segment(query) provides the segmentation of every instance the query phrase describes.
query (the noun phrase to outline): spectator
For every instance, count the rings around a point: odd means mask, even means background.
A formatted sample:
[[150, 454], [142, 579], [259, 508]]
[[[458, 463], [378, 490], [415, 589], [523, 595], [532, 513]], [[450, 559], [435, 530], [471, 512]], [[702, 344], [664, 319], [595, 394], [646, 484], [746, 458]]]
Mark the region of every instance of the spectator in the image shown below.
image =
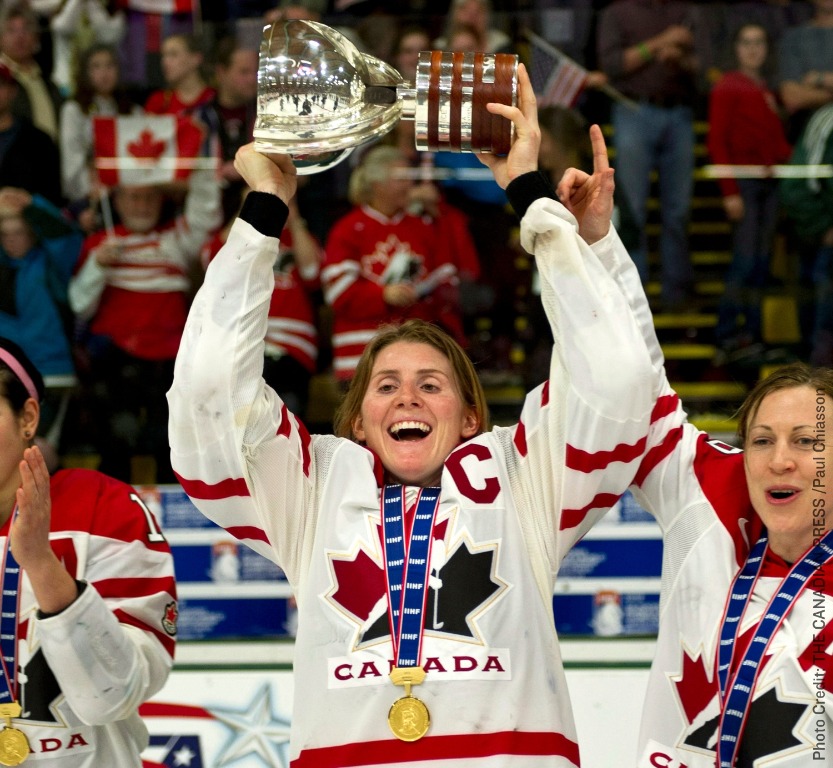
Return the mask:
[[617, 0], [602, 11], [598, 31], [598, 55], [600, 68], [609, 76], [611, 84], [638, 103], [636, 109], [617, 101], [611, 107], [617, 163], [617, 184], [625, 194], [642, 235], [640, 245], [631, 253], [644, 282], [648, 279], [647, 237], [645, 233], [651, 171], [658, 170], [661, 226], [660, 245], [662, 297], [668, 307], [681, 307], [693, 296], [693, 278], [687, 231], [693, 185], [694, 157], [693, 109], [697, 91], [698, 51], [697, 11], [694, 3], [678, 0]]
[[147, 112], [155, 114], [169, 114], [186, 116], [192, 114], [201, 106], [209, 102], [215, 95], [214, 89], [207, 84], [202, 74], [203, 58], [199, 38], [194, 35], [172, 35], [163, 42], [161, 50], [161, 62], [166, 88], [155, 91], [148, 98], [144, 108]]
[[60, 127], [61, 169], [63, 192], [69, 203], [70, 210], [76, 215], [85, 231], [90, 231], [96, 224], [95, 215], [90, 205], [90, 194], [96, 187], [93, 163], [93, 140], [92, 117], [97, 116], [112, 116], [139, 111], [140, 107], [129, 100], [120, 86], [119, 64], [116, 50], [104, 44], [96, 44], [85, 50], [78, 61], [75, 97], [62, 105]]
[[35, 126], [43, 131], [57, 144], [59, 112], [62, 98], [57, 86], [44, 78], [35, 57], [40, 45], [38, 19], [25, 2], [5, 6], [0, 14], [0, 60], [9, 68], [20, 85], [14, 108], [15, 115], [31, 120]]
[[207, 139], [208, 149], [205, 154], [220, 159], [219, 177], [223, 186], [222, 200], [224, 221], [230, 221], [241, 205], [244, 185], [233, 164], [234, 155], [239, 147], [251, 141], [257, 110], [258, 53], [248, 48], [241, 47], [234, 38], [223, 38], [216, 47], [214, 68], [216, 91], [212, 99], [196, 110], [195, 117], [206, 125], [208, 133]]
[[[51, 18], [49, 24], [53, 40], [53, 59], [52, 82], [57, 86], [64, 97], [70, 97], [75, 93], [78, 85], [75, 63], [84, 56], [87, 49], [93, 46], [110, 46], [115, 53], [125, 34], [126, 22], [123, 11], [116, 8], [113, 0], [103, 3], [99, 0], [67, 0]], [[79, 44], [79, 38], [86, 38], [89, 42], [82, 48]], [[80, 33], [79, 28], [83, 29], [87, 34]]]
[[175, 10], [171, 12], [155, 12], [147, 10], [148, 5], [138, 0], [118, 0], [125, 9], [127, 31], [124, 39], [129, 43], [120, 48], [123, 79], [137, 103], [142, 103], [149, 92], [168, 87], [161, 66], [162, 42], [175, 35], [192, 35], [196, 31], [191, 0], [174, 0], [172, 4]]
[[431, 50], [431, 39], [426, 27], [410, 24], [400, 28], [394, 47], [393, 65], [406, 81], [415, 86], [419, 52]]
[[2, 678], [12, 699], [4, 699], [5, 732], [14, 728], [19, 742], [3, 740], [3, 763], [16, 766], [29, 756], [25, 741], [35, 751], [33, 764], [47, 751], [54, 766], [142, 768], [141, 753], [150, 742], [137, 707], [163, 688], [173, 663], [178, 611], [172, 554], [152, 514], [130, 486], [93, 471], [81, 469], [62, 470], [50, 476], [39, 449], [32, 444], [38, 426], [43, 385], [40, 374], [22, 350], [10, 340], [0, 339], [0, 435], [4, 447], [0, 488], [2, 502], [0, 534], [4, 545], [3, 593], [7, 603], [3, 610], [5, 672]]
[[[795, 233], [800, 259], [800, 280], [805, 298], [799, 306], [802, 333], [810, 348], [810, 360], [814, 365], [833, 366], [833, 181], [828, 177], [816, 178], [812, 176], [780, 179], [780, 196], [784, 211]], [[796, 165], [810, 165], [833, 164], [833, 104], [828, 104], [816, 110], [796, 143], [790, 162]]]
[[161, 186], [118, 187], [112, 201], [121, 223], [112, 231], [101, 230], [86, 238], [78, 268], [70, 283], [69, 296], [73, 312], [90, 325], [84, 351], [89, 358], [86, 388], [93, 398], [101, 429], [95, 439], [102, 461], [101, 470], [121, 479], [130, 480], [130, 458], [134, 453], [149, 454], [156, 459], [158, 482], [173, 482], [168, 458], [165, 395], [172, 378], [174, 361], [186, 315], [190, 285], [189, 274], [207, 237], [219, 223], [219, 191], [210, 169], [192, 172], [183, 215], [175, 219], [163, 216], [164, 191]]
[[326, 245], [326, 259], [322, 274], [325, 298], [333, 309], [333, 347], [335, 376], [344, 383], [352, 377], [359, 355], [380, 324], [410, 317], [418, 317], [443, 323], [451, 334], [463, 341], [456, 284], [457, 276], [454, 254], [433, 220], [428, 217], [409, 213], [409, 206], [414, 200], [414, 182], [402, 174], [408, 167], [407, 161], [395, 147], [379, 146], [369, 151], [351, 175], [349, 197], [355, 208], [334, 224]]
[[[756, 24], [745, 24], [738, 29], [733, 40], [736, 68], [726, 73], [715, 85], [710, 96], [708, 148], [713, 162], [720, 165], [756, 166], [765, 168], [788, 161], [791, 152], [774, 94], [766, 82], [765, 75], [769, 49], [769, 37], [764, 27]], [[762, 292], [769, 274], [769, 265], [778, 217], [778, 182], [765, 171], [766, 177], [748, 178], [720, 177], [724, 211], [733, 226], [733, 252], [731, 264], [724, 278], [725, 288], [719, 304], [716, 338], [720, 348], [718, 362], [734, 354], [761, 344], [761, 308]]]
[[37, 128], [28, 120], [15, 115], [12, 109], [20, 88], [7, 64], [0, 61], [0, 186], [21, 188], [32, 194], [39, 194], [57, 205], [61, 202], [59, 153], [56, 145], [47, 134]]
[[452, 30], [461, 25], [473, 27], [483, 42], [483, 51], [488, 53], [507, 52], [511, 45], [511, 39], [505, 32], [491, 25], [491, 0], [452, 0], [445, 22], [445, 29], [443, 35], [434, 41], [434, 48], [444, 50], [467, 50], [455, 48], [452, 38]]
[[75, 378], [75, 368], [72, 352], [73, 321], [67, 298], [67, 287], [81, 250], [82, 234], [65, 221], [60, 212], [44, 199], [20, 189], [5, 187], [0, 190], [0, 335], [16, 342], [43, 374], [46, 384], [45, 396], [42, 401], [38, 435], [45, 440], [44, 452], [52, 464], [57, 462], [62, 424]]
[[808, 23], [788, 29], [783, 35], [779, 52], [780, 95], [790, 116], [789, 137], [794, 141], [798, 136], [812, 113], [820, 107], [833, 102], [833, 5], [827, 0], [813, 0], [814, 16]]

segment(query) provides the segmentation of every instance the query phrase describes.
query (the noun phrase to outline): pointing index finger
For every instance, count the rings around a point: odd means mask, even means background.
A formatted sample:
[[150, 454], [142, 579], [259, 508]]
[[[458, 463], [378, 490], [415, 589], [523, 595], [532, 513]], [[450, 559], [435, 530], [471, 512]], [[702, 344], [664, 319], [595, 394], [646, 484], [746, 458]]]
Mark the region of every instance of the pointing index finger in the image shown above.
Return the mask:
[[594, 174], [609, 170], [609, 162], [606, 144], [601, 128], [596, 123], [590, 127], [589, 131], [593, 155]]

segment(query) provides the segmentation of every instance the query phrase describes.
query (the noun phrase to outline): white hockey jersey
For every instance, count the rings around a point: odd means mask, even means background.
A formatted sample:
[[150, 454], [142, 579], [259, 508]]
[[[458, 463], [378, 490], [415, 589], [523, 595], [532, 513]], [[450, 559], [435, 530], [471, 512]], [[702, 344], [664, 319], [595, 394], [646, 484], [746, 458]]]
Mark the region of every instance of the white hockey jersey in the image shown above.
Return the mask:
[[[404, 693], [388, 679], [393, 654], [387, 611], [381, 539], [380, 488], [384, 470], [371, 452], [347, 439], [310, 435], [260, 378], [276, 240], [258, 232], [250, 222], [277, 220], [278, 198], [253, 193], [224, 248], [210, 266], [188, 320], [169, 397], [172, 463], [186, 491], [209, 518], [284, 568], [297, 594], [299, 617], [295, 666], [295, 699], [290, 752], [292, 768], [351, 766], [558, 767], [579, 766], [579, 751], [552, 612], [553, 583], [564, 554], [622, 493], [636, 469], [652, 405], [650, 358], [622, 294], [588, 246], [579, 239], [572, 216], [555, 200], [538, 199], [521, 222], [524, 247], [536, 256], [543, 283], [542, 297], [556, 338], [550, 380], [526, 396], [519, 425], [479, 435], [456, 448], [445, 462], [439, 510], [433, 531], [422, 662], [428, 676], [412, 693], [426, 703], [432, 719], [427, 735], [411, 744], [394, 738], [387, 724], [388, 709]], [[590, 466], [607, 466], [605, 473], [587, 472]]]
[[[628, 297], [654, 362], [657, 395], [645, 444], [645, 453], [632, 488], [636, 500], [655, 516], [663, 532], [664, 547], [658, 643], [649, 678], [638, 749], [638, 768], [714, 768], [718, 721], [720, 710], [715, 664], [719, 630], [731, 585], [763, 528], [749, 500], [741, 450], [711, 439], [687, 422], [679, 399], [666, 380], [662, 356], [636, 270], [614, 232], [595, 250]], [[736, 762], [736, 768], [798, 768], [833, 765], [829, 742], [833, 735], [833, 626], [833, 579], [822, 571], [805, 589], [775, 635], [762, 665]], [[738, 633], [744, 648], [770, 599], [789, 570], [781, 558], [769, 552]]]
[[[77, 469], [59, 471], [51, 480], [52, 518], [50, 528], [50, 545], [74, 579], [87, 583], [78, 599], [60, 613], [42, 618], [24, 570], [20, 586], [18, 617], [18, 697], [23, 713], [11, 723], [25, 734], [32, 752], [24, 764], [76, 768], [142, 768], [140, 753], [148, 746], [148, 732], [138, 713], [138, 707], [163, 687], [173, 663], [177, 613], [173, 558], [156, 520], [131, 487], [97, 472]], [[0, 528], [0, 547], [5, 548], [10, 521]]]

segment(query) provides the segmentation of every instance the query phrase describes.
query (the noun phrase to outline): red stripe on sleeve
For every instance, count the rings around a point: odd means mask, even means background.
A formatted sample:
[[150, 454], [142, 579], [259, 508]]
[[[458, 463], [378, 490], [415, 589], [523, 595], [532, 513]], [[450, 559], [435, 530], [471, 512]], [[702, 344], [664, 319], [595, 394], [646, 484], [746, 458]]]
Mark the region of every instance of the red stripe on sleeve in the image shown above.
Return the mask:
[[666, 395], [659, 397], [653, 409], [651, 416], [651, 424], [676, 411], [679, 404], [679, 397], [675, 392], [674, 394]]
[[209, 711], [204, 708], [195, 706], [174, 703], [154, 702], [152, 701], [141, 704], [139, 708], [139, 714], [143, 717], [185, 717], [194, 718], [215, 719], [214, 715]]
[[683, 432], [683, 426], [677, 426], [668, 433], [661, 443], [650, 450], [646, 454], [638, 471], [633, 481], [634, 485], [641, 486], [649, 473], [664, 459], [673, 451], [682, 438]]
[[259, 528], [251, 526], [230, 526], [225, 528], [228, 533], [240, 540], [245, 540], [247, 539], [264, 542], [272, 546], [265, 532]]
[[289, 438], [291, 434], [291, 424], [289, 418], [289, 412], [285, 404], [281, 407], [281, 421], [276, 436]]
[[612, 507], [619, 499], [621, 494], [607, 493], [601, 493], [596, 495], [590, 503], [584, 507], [579, 509], [566, 509], [562, 510], [559, 526], [559, 530], [564, 530], [578, 526], [583, 521], [587, 514], [592, 509]]
[[605, 468], [615, 462], [627, 463], [639, 457], [643, 452], [648, 439], [644, 437], [634, 444], [620, 444], [608, 451], [602, 451], [588, 452], [567, 444], [565, 461], [567, 468], [586, 473]]
[[149, 632], [159, 639], [168, 654], [173, 658], [175, 649], [175, 638], [160, 630], [154, 626], [146, 624], [135, 617], [121, 610], [117, 610], [113, 612], [120, 624], [133, 626], [145, 632]]
[[525, 457], [528, 452], [528, 448], [526, 440], [525, 427], [524, 423], [521, 420], [517, 425], [513, 440], [516, 448], [520, 456]]
[[214, 484], [209, 484], [199, 480], [187, 479], [175, 472], [177, 479], [188, 496], [192, 498], [207, 500], [220, 500], [235, 497], [246, 497], [250, 494], [244, 478], [229, 478]]
[[156, 594], [163, 593], [176, 597], [176, 590], [174, 577], [136, 577], [134, 578], [118, 578], [98, 580], [93, 583], [96, 590], [102, 597], [116, 599], [129, 599], [137, 597], [145, 597]]
[[303, 470], [305, 477], [309, 477], [310, 461], [311, 461], [310, 450], [311, 438], [309, 433], [305, 426], [300, 420], [296, 418], [296, 423], [301, 444], [303, 466]]
[[459, 760], [500, 755], [553, 756], [565, 757], [576, 766], [580, 765], [578, 745], [561, 734], [549, 732], [524, 732], [511, 731], [507, 732], [426, 737], [415, 742], [406, 743], [393, 739], [359, 743], [304, 750], [297, 759], [291, 762], [291, 768], [346, 768], [395, 763], [414, 763], [437, 760]]

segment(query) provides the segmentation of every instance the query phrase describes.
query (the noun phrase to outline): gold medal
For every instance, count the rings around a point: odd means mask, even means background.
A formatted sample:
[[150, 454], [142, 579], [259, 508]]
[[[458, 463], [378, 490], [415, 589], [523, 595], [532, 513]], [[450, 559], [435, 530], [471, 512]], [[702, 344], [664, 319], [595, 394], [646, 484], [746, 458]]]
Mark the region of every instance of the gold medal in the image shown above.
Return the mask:
[[30, 748], [24, 733], [15, 728], [7, 726], [0, 733], [0, 764], [6, 766], [16, 766], [22, 764], [27, 758], [30, 752]]
[[24, 733], [11, 726], [11, 719], [21, 716], [21, 705], [16, 701], [0, 704], [0, 718], [6, 719], [6, 726], [0, 732], [0, 765], [9, 766], [21, 765], [27, 758], [30, 752], [30, 747]]
[[415, 741], [423, 737], [429, 729], [430, 723], [430, 715], [427, 707], [421, 700], [411, 695], [407, 695], [394, 702], [389, 711], [388, 718], [389, 727], [395, 736], [401, 740], [409, 742]]
[[395, 685], [404, 685], [406, 695], [394, 702], [389, 711], [388, 718], [389, 727], [395, 736], [401, 740], [411, 742], [419, 739], [426, 734], [430, 725], [430, 715], [427, 706], [419, 699], [411, 695], [411, 686], [420, 684], [424, 681], [426, 673], [422, 667], [396, 667], [390, 671], [390, 678]]

